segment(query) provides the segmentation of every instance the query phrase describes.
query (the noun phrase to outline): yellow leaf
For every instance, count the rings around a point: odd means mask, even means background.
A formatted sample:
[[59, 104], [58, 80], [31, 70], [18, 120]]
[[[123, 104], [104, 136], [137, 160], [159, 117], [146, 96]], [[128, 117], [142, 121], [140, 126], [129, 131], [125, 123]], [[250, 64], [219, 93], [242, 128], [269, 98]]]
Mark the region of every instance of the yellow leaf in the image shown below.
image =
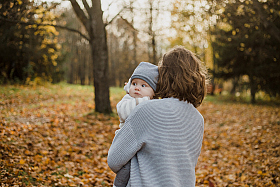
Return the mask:
[[38, 162], [40, 162], [42, 158], [42, 156], [41, 155], [37, 155], [33, 158]]
[[48, 157], [44, 162], [44, 165], [48, 165], [50, 160]]
[[27, 155], [31, 155], [32, 154], [29, 150], [25, 150], [24, 153]]
[[21, 165], [25, 164], [25, 161], [21, 159], [20, 162]]
[[261, 175], [262, 173], [263, 172], [259, 170], [258, 173], [259, 174]]
[[41, 154], [46, 155], [48, 154], [48, 151], [44, 150], [43, 151], [42, 149]]
[[242, 175], [241, 178], [242, 183], [246, 178], [246, 176]]
[[208, 184], [210, 182], [206, 180], [205, 179], [203, 183], [206, 184]]

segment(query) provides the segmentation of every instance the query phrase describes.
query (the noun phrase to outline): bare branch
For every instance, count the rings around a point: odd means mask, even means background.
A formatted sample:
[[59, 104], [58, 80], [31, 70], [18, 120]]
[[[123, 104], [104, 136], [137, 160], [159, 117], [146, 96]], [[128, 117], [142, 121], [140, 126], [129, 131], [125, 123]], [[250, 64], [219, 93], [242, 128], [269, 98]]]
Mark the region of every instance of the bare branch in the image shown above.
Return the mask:
[[63, 29], [76, 33], [77, 33], [82, 37], [89, 41], [90, 40], [87, 36], [83, 34], [79, 31], [75, 29], [70, 28], [63, 26], [51, 24], [35, 23], [29, 22], [25, 22], [17, 20], [12, 20], [0, 17], [0, 20], [3, 21], [12, 23], [16, 23], [26, 25], [31, 25], [46, 26], [52, 26], [56, 28]]
[[113, 0], [112, 2], [108, 4], [108, 8], [109, 7], [118, 0]]
[[82, 0], [84, 6], [87, 11], [87, 12], [90, 17], [90, 8], [86, 0]]
[[121, 9], [110, 21], [105, 24], [105, 27], [113, 22], [115, 18], [119, 16], [121, 12], [125, 9], [125, 7]]
[[[118, 0], [113, 0], [110, 4], [109, 2], [107, 9], [102, 12], [109, 11], [110, 6], [115, 2]], [[108, 14], [106, 19], [106, 23], [108, 19], [107, 19], [109, 16], [109, 14]]]
[[50, 7], [46, 9], [46, 11], [50, 11], [54, 9], [59, 5], [62, 3], [55, 3], [53, 1]]
[[123, 21], [134, 30], [138, 32], [139, 32], [131, 23], [121, 16], [120, 16]]
[[89, 33], [90, 31], [90, 29], [88, 23], [87, 25], [88, 19], [84, 12], [81, 8], [79, 4], [78, 4], [76, 0], [70, 0], [71, 3], [74, 10], [76, 14], [76, 15], [85, 27]]

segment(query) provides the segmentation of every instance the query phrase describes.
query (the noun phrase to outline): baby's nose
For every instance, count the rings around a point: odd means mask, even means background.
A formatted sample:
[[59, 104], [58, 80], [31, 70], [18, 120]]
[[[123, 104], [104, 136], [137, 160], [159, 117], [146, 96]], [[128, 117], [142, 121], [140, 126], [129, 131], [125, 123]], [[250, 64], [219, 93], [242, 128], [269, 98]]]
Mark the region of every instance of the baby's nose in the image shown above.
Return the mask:
[[139, 86], [135, 86], [136, 91], [137, 90], [140, 90], [140, 87]]

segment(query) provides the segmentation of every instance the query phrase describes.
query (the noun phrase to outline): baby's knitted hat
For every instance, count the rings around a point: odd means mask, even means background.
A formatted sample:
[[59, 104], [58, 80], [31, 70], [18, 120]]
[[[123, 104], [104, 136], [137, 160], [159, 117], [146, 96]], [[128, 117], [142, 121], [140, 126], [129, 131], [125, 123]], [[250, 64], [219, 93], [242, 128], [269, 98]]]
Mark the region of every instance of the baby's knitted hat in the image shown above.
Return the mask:
[[158, 66], [155, 65], [147, 62], [141, 62], [136, 68], [134, 71], [132, 75], [129, 84], [133, 79], [137, 78], [141, 79], [148, 83], [152, 88], [155, 92], [156, 90], [156, 86], [158, 78]]

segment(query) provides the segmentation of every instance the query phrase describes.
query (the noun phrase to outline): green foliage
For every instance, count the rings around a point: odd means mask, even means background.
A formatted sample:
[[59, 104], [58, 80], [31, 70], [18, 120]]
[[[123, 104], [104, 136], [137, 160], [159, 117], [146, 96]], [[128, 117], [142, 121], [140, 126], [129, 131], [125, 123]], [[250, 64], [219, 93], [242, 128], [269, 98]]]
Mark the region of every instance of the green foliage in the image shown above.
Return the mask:
[[[250, 104], [250, 97], [248, 94], [244, 93], [240, 93], [240, 96], [239, 94], [233, 95], [229, 94], [215, 95], [207, 95], [204, 101], [207, 102], [211, 102], [217, 104], [222, 104], [229, 103], [227, 104], [233, 103], [246, 104]], [[279, 107], [280, 105], [280, 98], [274, 98], [270, 97], [266, 94], [260, 91], [256, 95], [256, 103], [253, 105], [272, 106]]]
[[62, 68], [61, 60], [58, 58], [59, 54], [59, 46], [56, 38], [58, 33], [53, 26], [41, 26], [36, 24], [53, 24], [56, 17], [51, 13], [47, 4], [43, 3], [38, 5], [31, 1], [27, 0], [8, 0], [1, 2], [0, 11], [1, 20], [0, 29], [0, 48], [1, 52], [0, 57], [0, 71], [1, 75], [0, 84], [7, 83], [23, 83], [33, 81], [37, 78], [41, 78], [42, 80], [51, 82], [54, 80], [57, 82], [61, 80]]
[[280, 41], [279, 37], [280, 25], [280, 18], [279, 14], [280, 8], [280, 2], [275, 0], [262, 1], [252, 0], [253, 1], [245, 0], [226, 4], [223, 12], [219, 16], [217, 25], [212, 33], [215, 37], [215, 42], [213, 43], [214, 55], [214, 61], [216, 65], [215, 75], [226, 79], [247, 75], [249, 79], [249, 84], [252, 96], [259, 90], [265, 91], [270, 95], [275, 96], [280, 93], [280, 71], [280, 65], [279, 61], [280, 57]]

